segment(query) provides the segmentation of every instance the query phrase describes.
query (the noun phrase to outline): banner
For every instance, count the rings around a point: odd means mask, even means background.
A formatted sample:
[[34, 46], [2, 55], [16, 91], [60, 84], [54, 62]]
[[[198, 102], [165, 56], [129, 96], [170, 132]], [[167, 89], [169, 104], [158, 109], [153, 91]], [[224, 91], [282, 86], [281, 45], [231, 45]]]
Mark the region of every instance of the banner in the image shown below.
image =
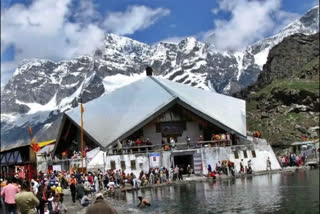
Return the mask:
[[98, 147], [86, 153], [86, 158], [88, 163], [97, 155], [100, 150], [100, 147]]
[[161, 167], [160, 164], [160, 153], [150, 153], [149, 156], [149, 162], [150, 168], [157, 168]]
[[61, 169], [61, 165], [53, 165], [53, 171], [59, 172], [63, 171]]

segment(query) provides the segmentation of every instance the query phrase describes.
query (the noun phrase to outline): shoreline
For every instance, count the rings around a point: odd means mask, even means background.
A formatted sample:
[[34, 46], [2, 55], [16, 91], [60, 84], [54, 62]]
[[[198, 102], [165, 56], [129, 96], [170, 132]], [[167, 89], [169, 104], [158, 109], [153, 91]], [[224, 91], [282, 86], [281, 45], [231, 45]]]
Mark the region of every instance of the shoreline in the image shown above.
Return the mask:
[[[132, 187], [131, 185], [127, 184], [125, 184], [129, 186], [117, 188], [112, 192], [111, 192], [107, 190], [102, 193], [105, 195], [111, 195], [115, 193], [116, 192], [129, 192], [137, 190], [146, 189], [150, 188], [168, 186], [177, 185], [190, 183], [201, 182], [213, 181], [214, 180], [203, 175], [192, 175], [188, 177], [184, 175], [182, 181], [172, 181], [160, 184], [149, 184], [145, 186], [141, 186], [137, 189]], [[298, 167], [294, 166], [296, 167], [288, 167], [277, 170], [273, 170], [267, 171], [268, 170], [254, 172], [251, 174], [237, 174], [234, 176], [221, 175], [216, 178], [215, 181], [234, 179], [241, 178], [245, 178], [252, 177], [269, 174], [273, 174], [290, 172], [293, 173], [297, 170], [308, 170], [313, 169], [309, 166], [304, 166]]]

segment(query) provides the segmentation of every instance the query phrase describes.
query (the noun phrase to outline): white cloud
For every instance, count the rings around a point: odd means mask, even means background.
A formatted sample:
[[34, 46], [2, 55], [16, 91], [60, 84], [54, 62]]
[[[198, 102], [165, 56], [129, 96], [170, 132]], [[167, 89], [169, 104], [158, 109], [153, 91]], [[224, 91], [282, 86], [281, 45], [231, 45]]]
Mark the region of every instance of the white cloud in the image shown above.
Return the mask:
[[6, 82], [10, 79], [11, 75], [14, 71], [17, 65], [17, 62], [16, 61], [12, 61], [10, 62], [1, 62], [1, 91], [4, 87]]
[[[105, 32], [110, 32], [118, 34], [131, 34], [138, 30], [144, 29], [155, 23], [161, 17], [169, 14], [169, 10], [160, 8], [153, 9], [143, 6], [136, 6], [130, 7], [124, 12], [110, 12], [105, 18], [96, 10], [96, 6], [90, 0], [84, 0], [77, 2], [74, 0], [34, 0], [30, 5], [16, 4], [1, 10], [1, 53], [2, 55], [8, 46], [13, 45], [16, 51], [14, 60], [3, 65], [1, 63], [1, 75], [8, 77], [17, 65], [25, 58], [33, 58], [50, 59], [55, 61], [73, 58], [79, 55], [92, 54], [96, 49], [103, 45], [103, 40]], [[2, 86], [8, 78], [2, 78], [1, 82]]]
[[[280, 10], [281, 0], [270, 0], [266, 1], [248, 0], [220, 0], [218, 3], [219, 7], [212, 10], [213, 13], [217, 13], [222, 11], [230, 13], [231, 17], [229, 20], [221, 19], [215, 20], [215, 28], [213, 32], [213, 36], [215, 45], [218, 49], [229, 49], [234, 50], [243, 48], [262, 38], [280, 28], [292, 21], [298, 16], [298, 15]], [[208, 34], [208, 35], [212, 40], [212, 34]]]
[[181, 37], [175, 36], [174, 37], [170, 37], [162, 40], [159, 42], [165, 42], [177, 44], [179, 43], [187, 37], [185, 36]]
[[104, 22], [104, 27], [109, 31], [119, 35], [124, 35], [133, 34], [135, 31], [144, 29], [155, 23], [160, 17], [166, 16], [170, 14], [170, 10], [162, 8], [153, 9], [143, 6], [131, 6], [124, 12], [113, 12], [108, 14]]

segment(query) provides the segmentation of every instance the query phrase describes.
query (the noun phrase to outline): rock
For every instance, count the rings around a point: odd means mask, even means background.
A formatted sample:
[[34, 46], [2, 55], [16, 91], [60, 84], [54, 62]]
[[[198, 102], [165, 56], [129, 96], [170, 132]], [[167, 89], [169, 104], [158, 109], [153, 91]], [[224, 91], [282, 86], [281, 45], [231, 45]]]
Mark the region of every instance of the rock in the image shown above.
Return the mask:
[[316, 127], [310, 127], [307, 131], [311, 138], [318, 137], [319, 135], [319, 126], [314, 126]]
[[265, 112], [264, 111], [261, 115], [261, 119], [269, 118], [269, 114], [268, 114]]
[[302, 102], [302, 104], [307, 105], [311, 105], [313, 102], [312, 98], [309, 96], [307, 96]]
[[293, 104], [289, 110], [288, 109], [287, 113], [292, 112], [298, 113], [301, 112], [305, 112], [313, 110], [308, 106], [303, 105]]
[[308, 132], [308, 130], [304, 127], [301, 126], [297, 124], [296, 126], [295, 124], [295, 129], [296, 129], [300, 132], [304, 134], [307, 134]]

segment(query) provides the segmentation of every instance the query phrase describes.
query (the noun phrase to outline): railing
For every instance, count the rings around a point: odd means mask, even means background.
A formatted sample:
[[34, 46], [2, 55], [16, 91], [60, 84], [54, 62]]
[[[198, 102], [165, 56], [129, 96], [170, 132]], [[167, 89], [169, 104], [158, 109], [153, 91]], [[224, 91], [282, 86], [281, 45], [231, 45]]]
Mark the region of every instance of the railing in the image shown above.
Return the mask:
[[222, 147], [231, 146], [233, 141], [225, 139], [227, 140], [202, 141], [193, 141], [187, 142], [177, 143], [176, 142], [174, 147], [171, 146], [171, 144], [159, 144], [151, 145], [131, 146], [127, 147], [127, 146], [122, 147], [122, 149], [115, 148], [111, 148], [107, 150], [107, 155], [131, 154], [142, 153], [158, 152], [165, 151], [170, 151], [190, 149], [195, 149], [205, 147]]

